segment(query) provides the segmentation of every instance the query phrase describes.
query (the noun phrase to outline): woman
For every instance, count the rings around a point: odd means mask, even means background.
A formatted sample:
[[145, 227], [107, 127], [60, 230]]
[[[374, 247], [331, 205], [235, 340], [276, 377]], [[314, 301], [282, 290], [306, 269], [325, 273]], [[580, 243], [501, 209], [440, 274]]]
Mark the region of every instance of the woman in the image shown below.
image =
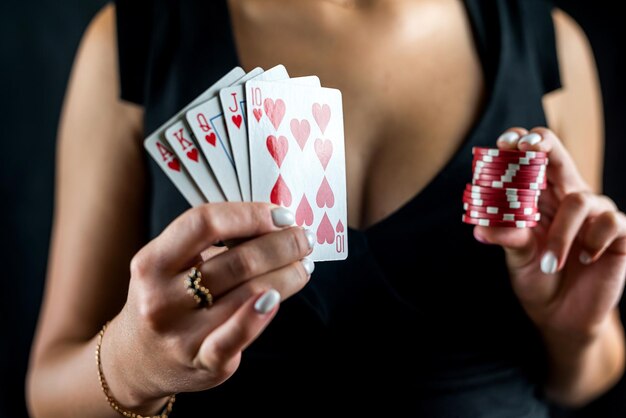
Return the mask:
[[[626, 276], [626, 218], [607, 197], [601, 196], [602, 114], [592, 55], [582, 32], [568, 16], [541, 0], [438, 0], [164, 1], [107, 5], [87, 30], [73, 71], [60, 130], [57, 201], [47, 289], [31, 363], [28, 384], [30, 410], [35, 417], [118, 417], [112, 406], [145, 415], [168, 412], [172, 394], [179, 394], [171, 416], [212, 415], [220, 412], [295, 415], [326, 412], [331, 406], [356, 413], [384, 408], [388, 413], [430, 417], [545, 417], [550, 400], [570, 407], [585, 404], [605, 391], [621, 376], [624, 365], [624, 337], [616, 307]], [[325, 85], [340, 88], [344, 97], [349, 213], [349, 260], [319, 264], [313, 276], [306, 231], [291, 227], [291, 213], [265, 204], [208, 204], [190, 211], [162, 174], [145, 159], [141, 140], [237, 62], [247, 69], [284, 63], [292, 75], [317, 74]], [[471, 172], [471, 147], [492, 146], [498, 137], [497, 147], [550, 152], [549, 188], [542, 197], [543, 225], [530, 231], [468, 226], [460, 223], [460, 193]], [[216, 301], [209, 309], [198, 309], [181, 283], [197, 264]], [[223, 252], [211, 245], [231, 238], [246, 242]]]

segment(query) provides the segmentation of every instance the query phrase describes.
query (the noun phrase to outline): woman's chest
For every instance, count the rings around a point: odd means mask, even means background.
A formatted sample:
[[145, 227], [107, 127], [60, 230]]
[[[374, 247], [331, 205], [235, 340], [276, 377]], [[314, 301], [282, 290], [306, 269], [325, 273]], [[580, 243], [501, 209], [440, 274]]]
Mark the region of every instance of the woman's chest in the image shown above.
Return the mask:
[[389, 215], [422, 189], [441, 169], [454, 153], [474, 122], [480, 109], [483, 85], [480, 64], [474, 52], [471, 30], [462, 2], [454, 0], [390, 0], [368, 1], [310, 0], [230, 0], [229, 4], [236, 47], [242, 65], [247, 68], [258, 66], [267, 68], [280, 63], [285, 65], [293, 76], [317, 74], [325, 86], [342, 90], [345, 121], [349, 219], [352, 227], [366, 227]]

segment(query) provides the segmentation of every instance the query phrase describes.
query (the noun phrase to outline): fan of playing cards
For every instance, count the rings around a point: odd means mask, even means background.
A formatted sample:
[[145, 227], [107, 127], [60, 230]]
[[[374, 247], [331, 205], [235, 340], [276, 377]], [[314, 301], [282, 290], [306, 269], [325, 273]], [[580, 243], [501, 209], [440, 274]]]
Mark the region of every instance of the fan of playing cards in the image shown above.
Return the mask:
[[239, 66], [232, 70], [147, 138], [144, 144], [149, 153], [191, 205], [196, 206], [204, 203], [254, 201], [269, 202], [291, 209], [296, 214], [296, 224], [316, 232], [317, 244], [310, 258], [314, 261], [342, 260], [347, 257], [346, 227], [347, 223], [344, 135], [341, 91], [322, 87], [317, 76], [290, 78], [284, 66], [280, 65], [267, 71], [257, 68], [246, 74]]

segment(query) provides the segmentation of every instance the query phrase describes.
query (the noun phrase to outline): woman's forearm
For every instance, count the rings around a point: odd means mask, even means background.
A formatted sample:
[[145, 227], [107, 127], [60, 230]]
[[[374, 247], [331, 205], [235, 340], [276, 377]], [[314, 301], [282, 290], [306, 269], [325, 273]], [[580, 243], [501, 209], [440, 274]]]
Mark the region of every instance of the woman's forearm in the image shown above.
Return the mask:
[[[42, 357], [31, 367], [27, 381], [27, 401], [32, 418], [82, 418], [87, 416], [91, 418], [116, 418], [121, 416], [108, 404], [98, 378], [95, 351], [97, 340], [97, 335], [89, 341], [58, 347], [54, 354]], [[123, 405], [133, 412], [149, 415], [156, 414], [166, 402], [162, 400], [145, 401], [140, 405], [130, 405], [127, 391], [121, 387], [125, 378], [123, 368], [114, 366], [113, 353], [116, 347], [106, 340], [106, 334], [102, 348], [104, 374], [111, 388], [113, 396]]]
[[617, 312], [611, 317], [605, 327], [594, 336], [590, 338], [575, 337], [551, 332], [543, 332], [547, 351], [549, 368], [546, 386], [546, 393], [550, 399], [564, 406], [579, 407], [589, 402], [604, 393], [618, 381], [624, 372], [624, 354], [625, 350], [624, 331]]
[[27, 399], [31, 415], [35, 418], [68, 418], [89, 416], [95, 418], [114, 418], [119, 416], [106, 402], [98, 381], [96, 365], [94, 358], [96, 340], [95, 336], [91, 341], [58, 348], [54, 356], [48, 356], [31, 368], [27, 381]]

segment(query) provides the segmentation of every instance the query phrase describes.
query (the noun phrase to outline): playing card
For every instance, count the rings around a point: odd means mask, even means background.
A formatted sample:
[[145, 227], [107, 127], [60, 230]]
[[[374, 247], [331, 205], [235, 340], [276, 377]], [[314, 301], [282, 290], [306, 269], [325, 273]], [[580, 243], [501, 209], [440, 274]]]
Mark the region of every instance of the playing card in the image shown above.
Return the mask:
[[158, 135], [151, 136], [150, 141], [145, 141], [144, 146], [149, 154], [155, 161], [185, 198], [192, 207], [207, 203], [202, 194], [174, 153]]
[[199, 103], [215, 95], [219, 89], [232, 84], [246, 74], [240, 67], [236, 67], [228, 73], [188, 105], [176, 114], [147, 137], [144, 142], [144, 146], [150, 155], [183, 195], [191, 206], [196, 206], [206, 202], [206, 200], [190, 176], [186, 169], [182, 166], [180, 161], [164, 140], [163, 135], [167, 128], [183, 116], [185, 111]]
[[164, 135], [166, 140], [174, 151], [207, 201], [212, 203], [223, 202], [226, 200], [223, 192], [207, 162], [201, 154], [192, 139], [191, 134], [183, 120], [176, 122], [166, 130]]
[[[227, 201], [243, 201], [235, 164], [220, 104], [219, 97], [214, 97], [209, 100], [195, 106], [186, 112], [185, 118], [201, 150], [204, 157], [207, 161]], [[256, 69], [242, 79], [252, 78], [263, 70]]]
[[[221, 89], [219, 94], [221, 107], [232, 151], [233, 160], [235, 165], [238, 181], [243, 200], [248, 201], [252, 200], [249, 165], [249, 156], [245, 104], [245, 96], [244, 92], [246, 79], [243, 79], [235, 85]], [[288, 79], [289, 76], [284, 66], [280, 65], [270, 69], [265, 72], [249, 79], [270, 81]]]
[[192, 109], [186, 113], [186, 119], [201, 149], [203, 154], [210, 166], [228, 201], [242, 201], [241, 194], [234, 162], [231, 152], [229, 142], [220, 104], [218, 96]]
[[[245, 87], [246, 77], [236, 83], [237, 85], [225, 88], [220, 91], [221, 104], [232, 152], [241, 193], [244, 201], [252, 201], [250, 173], [249, 150], [247, 132], [247, 119], [245, 99]], [[268, 81], [283, 81], [289, 83], [300, 84], [305, 85], [320, 86], [320, 79], [316, 76], [308, 76], [289, 79], [287, 72], [281, 64], [258, 76], [248, 78], [250, 79]]]
[[297, 85], [312, 86], [321, 87], [320, 79], [316, 76], [303, 76], [301, 77], [296, 77], [284, 80], [279, 80], [276, 82], [283, 82]]
[[317, 244], [311, 256], [314, 261], [343, 260], [348, 254], [346, 235], [347, 213], [342, 99], [340, 91], [334, 89], [297, 85], [290, 83], [251, 80], [246, 83], [246, 98], [249, 138], [252, 194], [253, 200], [270, 202], [290, 209], [296, 214], [296, 223], [315, 232], [317, 239]]
[[[208, 202], [216, 203], [226, 201], [225, 196], [212, 170], [198, 149], [193, 136], [189, 130], [183, 116], [167, 129], [164, 135], [166, 140], [186, 169], [193, 180]], [[244, 82], [263, 72], [261, 68], [257, 67], [238, 80], [237, 83]]]

